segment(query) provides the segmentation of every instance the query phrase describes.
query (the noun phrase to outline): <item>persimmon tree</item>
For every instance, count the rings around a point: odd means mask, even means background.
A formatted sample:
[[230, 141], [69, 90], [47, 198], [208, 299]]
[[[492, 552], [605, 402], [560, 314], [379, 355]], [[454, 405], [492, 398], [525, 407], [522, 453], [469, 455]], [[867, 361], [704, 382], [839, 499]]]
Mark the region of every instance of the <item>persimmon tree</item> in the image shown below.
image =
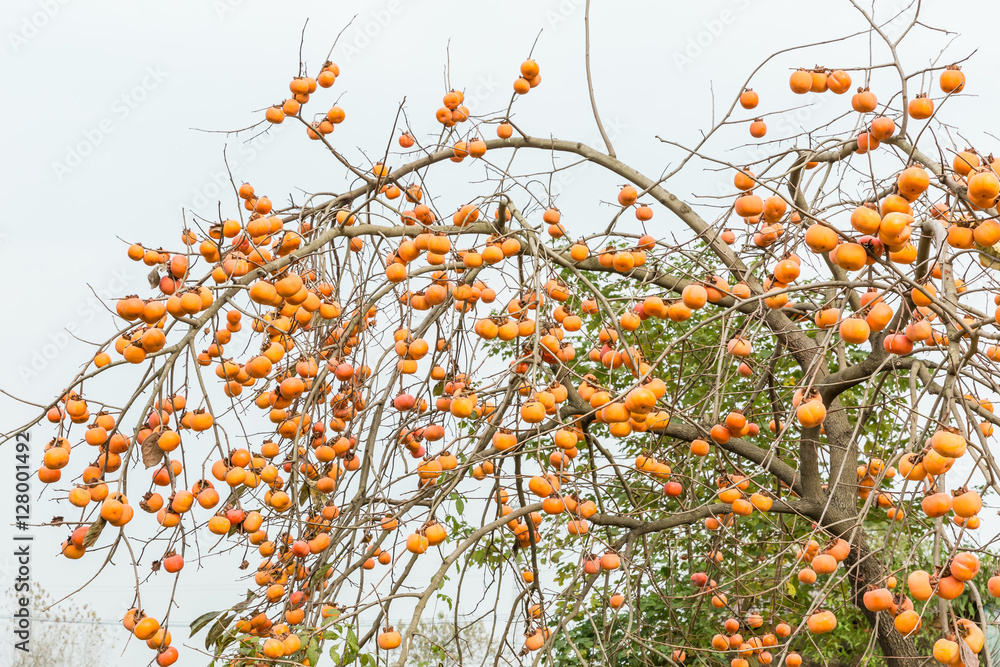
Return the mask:
[[[603, 147], [557, 137], [559, 126], [513, 116], [521, 95], [544, 95], [539, 64], [530, 57], [512, 68], [513, 94], [506, 109], [474, 116], [456, 85], [438, 110], [398, 108], [382, 144], [366, 151], [345, 146], [335, 128], [367, 110], [326, 106], [327, 89], [344, 86], [336, 63], [300, 67], [285, 100], [266, 109], [257, 131], [278, 123], [300, 124], [302, 143], [339, 164], [344, 180], [298, 201], [272, 202], [263, 183], [237, 185], [220, 221], [196, 220], [170, 249], [133, 244], [122, 254], [151, 268], [151, 293], [122, 296], [114, 305], [117, 328], [37, 419], [53, 430], [37, 476], [62, 498], [74, 530], [62, 550], [77, 568], [117, 567], [137, 581], [134, 599], [122, 601], [124, 631], [147, 643], [160, 666], [178, 660], [168, 610], [142, 607], [143, 569], [174, 581], [174, 599], [183, 599], [185, 570], [215, 554], [233, 552], [251, 592], [224, 610], [206, 609], [191, 629], [206, 632], [205, 648], [231, 664], [405, 664], [439, 595], [454, 605], [452, 642], [441, 658], [463, 665], [462, 612], [483, 608], [495, 646], [486, 663], [796, 665], [846, 652], [895, 666], [976, 663], [988, 629], [987, 596], [1000, 596], [991, 537], [979, 538], [984, 491], [996, 491], [998, 468], [990, 450], [998, 376], [996, 263], [998, 168], [986, 146], [958, 144], [942, 110], [965, 104], [965, 76], [956, 64], [911, 68], [897, 54], [901, 40], [939, 37], [913, 16], [897, 38], [859, 8], [862, 30], [844, 39], [870, 38], [863, 64], [781, 71], [769, 59], [754, 69], [695, 147], [660, 138], [683, 159], [655, 178], [618, 159], [591, 97]], [[622, 185], [592, 196], [597, 225], [564, 217], [553, 198], [553, 178], [583, 166], [608, 172]], [[778, 118], [794, 95], [841, 110], [834, 119], [777, 140], [767, 139], [765, 107]], [[678, 197], [666, 184], [683, 170], [726, 195]], [[729, 160], [734, 128], [747, 132], [759, 157], [748, 164]], [[767, 99], [750, 89], [754, 81], [788, 78], [788, 99]], [[781, 50], [811, 59], [829, 57], [829, 42]]]
[[[710, 642], [719, 631], [717, 616], [703, 614], [697, 605], [677, 604], [675, 598], [690, 595], [690, 566], [684, 562], [722, 544], [726, 549], [725, 532], [696, 549], [668, 548], [669, 541], [676, 540], [676, 533], [667, 532], [650, 535], [644, 577], [661, 582], [648, 592], [640, 593], [612, 580], [598, 582], [602, 593], [593, 597], [589, 611], [592, 622], [575, 624], [569, 631], [568, 640], [556, 638], [557, 663], [575, 661], [571, 641], [582, 653], [587, 645], [595, 661], [601, 661], [601, 644], [612, 644], [619, 653], [643, 652], [641, 643], [626, 640], [627, 624], [614, 610], [630, 600], [641, 607], [641, 616], [647, 625], [643, 636], [672, 635], [675, 642], [687, 646]], [[786, 559], [767, 556], [780, 553], [800, 541], [783, 521], [762, 523], [748, 522], [733, 527], [739, 536], [740, 563], [755, 562], [754, 576], [750, 580], [786, 581], [761, 593], [760, 587], [751, 585], [739, 606], [746, 614], [789, 604], [796, 598], [807, 604], [814, 587], [797, 581], [798, 566], [790, 570]], [[681, 354], [684, 358], [683, 384], [670, 383], [675, 393], [671, 409], [702, 409], [720, 390], [714, 378], [719, 325], [702, 324], [688, 345], [673, 353], [678, 357], [667, 362], [679, 368]], [[807, 645], [802, 654], [830, 664], [853, 664], [870, 641], [867, 620], [851, 605], [839, 605], [837, 642], [824, 642], [820, 656]], [[605, 502], [629, 503], [627, 493], [645, 492], [671, 501], [671, 494], [696, 503], [711, 501], [716, 491], [715, 487], [693, 488], [677, 475], [667, 488], [656, 484], [623, 486], [607, 483], [603, 495]], [[667, 342], [685, 333], [692, 319], [676, 323], [667, 320], [647, 320], [642, 328], [644, 348], [657, 356]], [[762, 339], [756, 353], [768, 361], [766, 371], [774, 375], [769, 380], [776, 388], [794, 386], [796, 364]], [[894, 420], [870, 420], [863, 425], [863, 434], [868, 441], [880, 441], [897, 436]], [[641, 432], [618, 441], [618, 450], [631, 457], [642, 455], [648, 447]], [[857, 386], [842, 393], [839, 400], [856, 409], [865, 399]], [[594, 369], [600, 385], [620, 390], [615, 373]], [[872, 515], [867, 526], [869, 534], [882, 538], [888, 522]], [[852, 361], [861, 361], [865, 353], [855, 348], [844, 351]], [[604, 292], [611, 299], [617, 298], [619, 281]], [[911, 548], [925, 533], [919, 532], [912, 541], [908, 536], [900, 536]], [[562, 576], [568, 576], [577, 565], [573, 563], [562, 565]], [[599, 321], [589, 320], [588, 325], [598, 336]], [[653, 583], [640, 580], [631, 585], [645, 588]], [[905, 391], [898, 381], [890, 390]], [[747, 580], [735, 577], [737, 589]], [[684, 450], [689, 445], [680, 440], [676, 445]], [[594, 633], [607, 635], [595, 643]], [[735, 393], [747, 391], [742, 386]]]

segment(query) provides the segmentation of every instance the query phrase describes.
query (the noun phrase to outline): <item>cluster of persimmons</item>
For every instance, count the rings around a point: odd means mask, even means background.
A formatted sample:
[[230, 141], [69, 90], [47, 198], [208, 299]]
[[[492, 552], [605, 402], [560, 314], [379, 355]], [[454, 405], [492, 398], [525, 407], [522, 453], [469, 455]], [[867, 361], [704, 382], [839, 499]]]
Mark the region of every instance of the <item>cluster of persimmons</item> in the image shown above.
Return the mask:
[[[127, 256], [156, 270], [160, 280], [149, 296], [125, 295], [115, 303], [120, 328], [45, 415], [58, 433], [45, 447], [39, 480], [69, 485], [68, 502], [79, 510], [79, 525], [62, 547], [66, 558], [81, 559], [113, 526], [123, 535], [140, 523], [154, 524], [167, 547], [153, 568], [182, 576], [192, 530], [217, 536], [212, 549], [257, 550], [255, 601], [229, 618], [227, 630], [243, 649], [233, 665], [285, 660], [309, 665], [309, 650], [352, 604], [332, 597], [349, 575], [462, 549], [432, 512], [449, 492], [484, 499], [496, 514], [480, 538], [506, 531], [521, 585], [540, 594], [525, 613], [525, 653], [550, 645], [566, 627], [542, 605], [540, 580], [546, 575], [538, 546], [555, 535], [581, 544], [579, 576], [592, 579], [634, 567], [609, 537], [595, 554], [594, 526], [609, 523], [598, 502], [601, 490], [576, 459], [600, 434], [645, 445], [629, 467], [630, 479], [661, 484], [664, 498], [699, 499], [692, 487], [703, 470], [717, 464], [706, 499], [725, 508], [686, 521], [716, 536], [779, 510], [773, 478], [722, 456], [824, 429], [832, 402], [803, 375], [784, 416], [735, 401], [710, 424], [671, 409], [673, 380], [658, 362], [643, 329], [688, 322], [697, 329], [715, 308], [762, 322], [773, 312], [790, 316], [798, 330], [852, 349], [875, 344], [891, 358], [936, 354], [956, 363], [983, 324], [970, 313], [953, 322], [958, 297], [969, 291], [950, 261], [918, 260], [923, 221], [946, 228], [943, 253], [990, 248], [1000, 241], [1000, 225], [989, 214], [1000, 195], [1000, 165], [970, 149], [958, 152], [940, 175], [913, 159], [894, 172], [886, 189], [850, 207], [842, 225], [818, 217], [747, 167], [731, 171], [737, 194], [730, 212], [747, 224], [745, 239], [720, 225], [718, 251], [754, 258], [757, 273], [715, 260], [713, 274], [649, 289], [673, 248], [665, 234], [651, 233], [653, 186], [631, 183], [609, 194], [642, 228], [593, 249], [586, 238], [570, 242], [564, 215], [549, 201], [527, 214], [509, 197], [483, 196], [442, 217], [412, 166], [352, 168], [361, 188], [327, 206], [279, 209], [247, 182], [238, 189], [243, 212], [197, 232], [185, 229], [174, 251], [130, 245]], [[816, 603], [794, 617], [742, 609], [731, 600], [733, 582], [712, 579], [727, 555], [713, 548], [690, 578], [697, 597], [718, 611], [718, 632], [707, 645], [672, 645], [672, 660], [683, 663], [693, 651], [723, 655], [735, 666], [801, 663], [801, 633], [825, 634], [837, 629], [837, 612], [824, 605], [830, 581], [849, 566], [852, 542], [820, 528], [802, 532], [800, 546], [785, 553], [797, 584], [816, 589]], [[953, 492], [938, 491], [945, 474], [970, 451], [973, 432], [947, 420], [930, 420], [925, 443], [856, 462], [856, 501], [881, 510], [891, 526], [922, 517], [948, 520], [963, 533], [979, 528], [983, 499], [964, 482]], [[862, 603], [869, 612], [889, 615], [900, 636], [918, 636], [931, 600], [953, 600], [982, 578], [990, 595], [1000, 596], [1000, 577], [982, 576], [977, 551], [956, 546], [938, 569], [888, 568], [884, 580], [868, 582]], [[494, 121], [497, 140], [482, 139], [486, 123], [472, 116], [460, 91], [449, 90], [435, 115], [445, 138], [419, 155], [425, 164], [481, 160], [520, 140], [507, 116]], [[309, 118], [306, 106], [319, 88], [333, 87], [341, 68], [326, 61], [315, 78], [298, 75], [289, 85], [291, 97], [265, 110], [266, 122], [302, 121], [310, 138], [325, 141], [347, 117], [340, 105]], [[850, 100], [865, 127], [842, 157], [870, 152], [897, 137], [899, 119], [866, 86]], [[760, 344], [770, 333], [748, 326], [734, 328], [717, 344], [726, 366], [741, 379], [761, 377]], [[122, 621], [126, 630], [153, 649], [161, 667], [179, 659], [166, 623], [140, 608], [138, 595]], [[933, 643], [933, 655], [941, 664], [960, 665], [964, 646], [979, 654], [985, 639], [979, 623], [959, 617]], [[853, 82], [845, 70], [794, 71], [789, 86], [795, 94], [848, 92]], [[840, 282], [833, 291], [868, 284], [856, 303], [817, 290], [822, 306], [806, 311], [792, 297], [811, 288], [816, 260]], [[99, 374], [132, 366], [146, 369], [138, 386], [107, 400], [87, 390]], [[586, 286], [582, 275], [643, 284], [626, 303]], [[514, 100], [540, 83], [538, 63], [525, 60], [514, 84]], [[385, 652], [400, 648], [407, 636], [387, 624], [368, 636]], [[962, 70], [951, 66], [940, 73], [940, 89], [948, 96], [964, 90]], [[911, 121], [933, 118], [934, 102], [921, 93], [905, 109]], [[952, 207], [932, 189], [946, 176], [964, 189]], [[990, 402], [960, 394], [951, 400], [992, 414]], [[667, 462], [665, 441], [685, 440], [680, 462]], [[748, 88], [737, 99], [744, 110], [757, 108], [760, 96]], [[508, 286], [523, 264], [542, 279]], [[637, 602], [616, 591], [605, 602], [612, 610]], [[416, 137], [408, 128], [397, 137], [402, 151], [414, 149]], [[504, 352], [494, 377], [484, 349]], [[984, 416], [976, 437], [992, 436], [992, 421]], [[759, 117], [749, 127], [754, 138], [767, 131]], [[979, 354], [1000, 361], [1000, 350], [992, 345]], [[525, 456], [517, 476], [504, 463]], [[391, 459], [405, 472], [389, 480]], [[906, 276], [889, 284], [874, 273]], [[805, 169], [830, 159], [816, 154]], [[782, 508], [797, 494], [786, 488]]]

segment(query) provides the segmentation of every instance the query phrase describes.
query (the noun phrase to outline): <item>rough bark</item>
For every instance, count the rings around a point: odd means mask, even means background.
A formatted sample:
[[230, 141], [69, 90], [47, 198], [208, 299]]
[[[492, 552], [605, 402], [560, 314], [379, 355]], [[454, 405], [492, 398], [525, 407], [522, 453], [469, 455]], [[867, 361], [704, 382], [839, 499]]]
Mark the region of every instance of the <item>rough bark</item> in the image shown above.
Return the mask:
[[830, 533], [851, 542], [851, 550], [844, 564], [847, 569], [847, 578], [850, 583], [853, 603], [860, 609], [876, 636], [880, 649], [888, 667], [915, 667], [926, 664], [928, 659], [920, 655], [912, 639], [905, 637], [895, 630], [892, 616], [887, 612], [872, 612], [866, 609], [863, 603], [863, 596], [869, 584], [881, 585], [887, 575], [876, 553], [873, 553], [863, 530], [858, 526], [856, 509], [852, 515], [828, 509], [821, 522]]

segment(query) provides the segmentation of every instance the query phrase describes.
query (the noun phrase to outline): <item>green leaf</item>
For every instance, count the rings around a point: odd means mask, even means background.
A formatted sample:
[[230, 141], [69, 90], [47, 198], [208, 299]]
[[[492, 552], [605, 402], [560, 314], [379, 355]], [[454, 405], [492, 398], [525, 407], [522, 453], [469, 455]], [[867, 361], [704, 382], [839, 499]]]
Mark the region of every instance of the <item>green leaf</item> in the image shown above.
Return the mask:
[[241, 612], [248, 608], [251, 604], [256, 598], [255, 592], [248, 590], [245, 599], [241, 602], [234, 606], [230, 608], [230, 611], [237, 613]]
[[313, 573], [311, 577], [311, 585], [314, 586], [318, 584], [325, 576], [328, 571], [332, 568], [332, 563], [327, 563]]
[[191, 635], [197, 634], [203, 627], [223, 613], [223, 611], [213, 611], [203, 614], [190, 623]]
[[[223, 648], [235, 638], [235, 633], [226, 633], [227, 628], [232, 621], [234, 617], [228, 615], [220, 617], [212, 624], [206, 637], [205, 645], [207, 649], [211, 650], [212, 643], [218, 643], [220, 650]], [[222, 642], [224, 634], [232, 634], [228, 641]]]
[[316, 665], [320, 655], [320, 647], [318, 639], [314, 636], [308, 642], [305, 653], [310, 665]]

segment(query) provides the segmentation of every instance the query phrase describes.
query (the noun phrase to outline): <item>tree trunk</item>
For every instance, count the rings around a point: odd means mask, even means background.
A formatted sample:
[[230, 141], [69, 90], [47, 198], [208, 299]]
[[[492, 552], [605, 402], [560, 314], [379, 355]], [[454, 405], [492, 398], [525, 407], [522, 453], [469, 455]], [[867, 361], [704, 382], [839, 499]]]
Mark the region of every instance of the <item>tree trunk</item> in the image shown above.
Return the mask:
[[841, 516], [833, 518], [828, 511], [824, 521], [831, 532], [851, 541], [851, 550], [845, 562], [850, 583], [853, 602], [863, 613], [876, 637], [888, 667], [916, 667], [927, 662], [928, 658], [920, 655], [912, 639], [902, 636], [895, 628], [891, 614], [887, 612], [871, 612], [863, 605], [863, 596], [869, 584], [882, 585], [886, 575], [876, 554], [874, 557], [867, 543], [862, 530], [852, 531], [855, 522]]
[[864, 607], [863, 598], [869, 584], [883, 586], [886, 575], [878, 554], [873, 554], [867, 540], [857, 505], [856, 470], [859, 457], [857, 442], [853, 436], [853, 427], [837, 397], [831, 403], [831, 410], [824, 424], [830, 448], [830, 487], [818, 506], [818, 514], [812, 518], [821, 522], [829, 532], [850, 542], [851, 548], [845, 563], [853, 602], [860, 609], [876, 637], [888, 667], [915, 667], [927, 663], [928, 657], [921, 657], [912, 639], [903, 637], [895, 628], [891, 614], [887, 612], [872, 612]]

